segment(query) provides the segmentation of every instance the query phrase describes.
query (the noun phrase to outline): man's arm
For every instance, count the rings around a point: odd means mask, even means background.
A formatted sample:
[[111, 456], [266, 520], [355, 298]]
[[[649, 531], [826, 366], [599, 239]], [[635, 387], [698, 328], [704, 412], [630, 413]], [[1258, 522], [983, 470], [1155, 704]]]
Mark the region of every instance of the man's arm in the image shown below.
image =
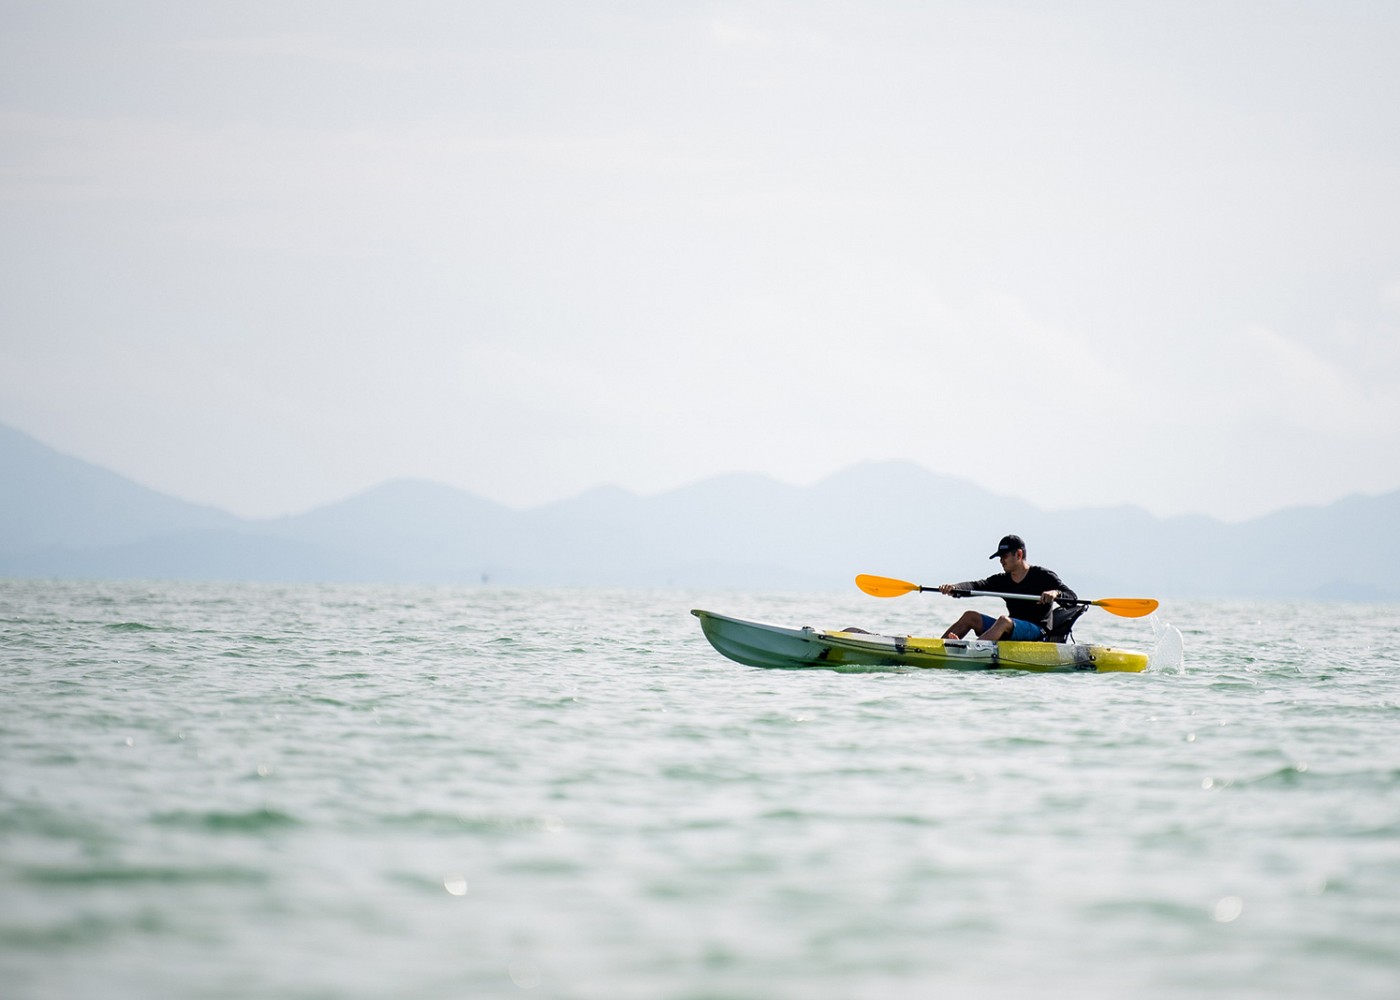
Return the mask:
[[959, 583], [944, 583], [937, 588], [941, 593], [948, 594], [958, 590], [996, 590], [992, 584], [994, 577], [973, 581], [966, 581]]
[[[1045, 570], [1051, 584], [1043, 593], [1042, 599], [1049, 601], [1058, 600], [1062, 602], [1072, 602], [1077, 600], [1077, 594], [1065, 584], [1054, 571]], [[1045, 594], [1053, 595], [1046, 599]]]

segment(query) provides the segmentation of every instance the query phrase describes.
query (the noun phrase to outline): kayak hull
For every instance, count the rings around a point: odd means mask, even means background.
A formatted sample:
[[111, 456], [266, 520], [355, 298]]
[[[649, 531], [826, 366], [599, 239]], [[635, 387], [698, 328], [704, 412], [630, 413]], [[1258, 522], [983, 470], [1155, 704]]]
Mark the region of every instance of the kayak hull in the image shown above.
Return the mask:
[[894, 636], [839, 630], [796, 629], [750, 621], [696, 609], [704, 635], [719, 653], [744, 665], [772, 669], [830, 669], [856, 672], [905, 668], [980, 670], [1008, 668], [1040, 672], [1142, 672], [1148, 664], [1146, 654], [1096, 645], [1037, 642], [992, 642]]

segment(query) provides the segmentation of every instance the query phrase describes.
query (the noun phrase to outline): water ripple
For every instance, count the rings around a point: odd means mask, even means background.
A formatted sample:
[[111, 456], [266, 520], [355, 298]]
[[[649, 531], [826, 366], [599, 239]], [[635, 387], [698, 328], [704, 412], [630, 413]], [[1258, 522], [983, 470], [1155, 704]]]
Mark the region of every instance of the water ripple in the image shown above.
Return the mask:
[[701, 637], [687, 609], [696, 605], [793, 625], [859, 624], [905, 635], [934, 633], [947, 608], [839, 595], [0, 581], [3, 719], [0, 723], [0, 969], [22, 996], [425, 997], [535, 995], [571, 998], [994, 996], [1293, 998], [1388, 998], [1398, 977], [1400, 833], [1398, 610], [1383, 606], [1172, 602], [1173, 624], [1090, 617], [1080, 638], [1153, 651], [1147, 674], [1098, 676], [926, 671], [759, 671], [722, 660]]

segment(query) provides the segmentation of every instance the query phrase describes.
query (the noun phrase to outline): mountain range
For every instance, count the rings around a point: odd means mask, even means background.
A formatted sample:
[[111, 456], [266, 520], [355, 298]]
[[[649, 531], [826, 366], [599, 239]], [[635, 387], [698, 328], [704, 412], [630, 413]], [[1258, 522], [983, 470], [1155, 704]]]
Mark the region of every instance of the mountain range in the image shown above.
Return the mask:
[[251, 520], [155, 492], [113, 472], [59, 453], [20, 431], [0, 425], [0, 576], [16, 578], [99, 578], [788, 589], [848, 589], [856, 572], [896, 576], [928, 584], [984, 576], [998, 568], [985, 557], [1009, 531], [1027, 538], [1031, 560], [1051, 566], [1083, 595], [1400, 600], [1400, 493], [1349, 497], [1326, 506], [1290, 508], [1238, 524], [1201, 516], [1161, 518], [1132, 506], [1048, 510], [903, 461], [855, 465], [805, 488], [753, 474], [725, 474], [649, 498], [607, 486], [546, 506], [518, 510], [438, 483], [394, 480], [344, 500], [289, 517]]

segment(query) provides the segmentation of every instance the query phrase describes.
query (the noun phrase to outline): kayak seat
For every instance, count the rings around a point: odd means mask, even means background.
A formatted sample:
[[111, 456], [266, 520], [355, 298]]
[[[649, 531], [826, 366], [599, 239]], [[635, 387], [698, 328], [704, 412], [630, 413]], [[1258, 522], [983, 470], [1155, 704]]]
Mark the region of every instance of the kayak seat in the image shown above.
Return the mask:
[[1056, 643], [1063, 643], [1072, 642], [1072, 628], [1077, 619], [1088, 610], [1089, 605], [1085, 604], [1066, 606], [1058, 606], [1053, 610], [1050, 625], [1041, 641]]

